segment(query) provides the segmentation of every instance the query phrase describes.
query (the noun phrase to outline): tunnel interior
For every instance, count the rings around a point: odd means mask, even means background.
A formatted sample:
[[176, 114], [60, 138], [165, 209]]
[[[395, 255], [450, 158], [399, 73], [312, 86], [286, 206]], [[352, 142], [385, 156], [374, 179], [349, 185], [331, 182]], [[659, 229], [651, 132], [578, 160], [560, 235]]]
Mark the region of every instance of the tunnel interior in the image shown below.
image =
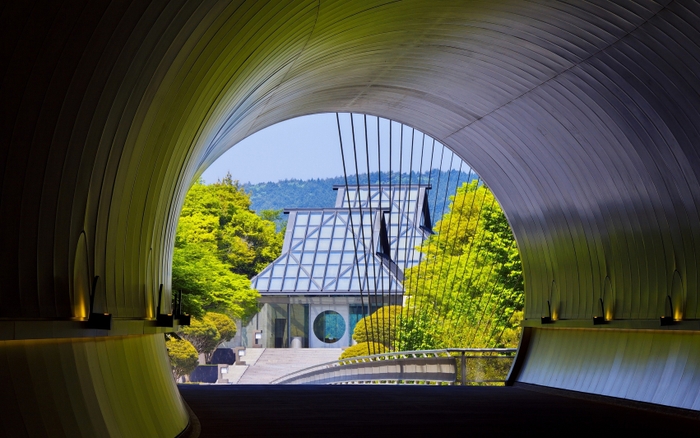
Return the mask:
[[[169, 303], [172, 247], [180, 207], [190, 183], [224, 151], [247, 136], [277, 122], [307, 114], [337, 111], [367, 113], [406, 123], [444, 143], [481, 175], [504, 208], [520, 249], [526, 281], [525, 328], [515, 381], [696, 410], [700, 409], [700, 353], [697, 250], [700, 244], [698, 135], [700, 91], [700, 6], [694, 1], [445, 1], [318, 1], [205, 3], [183, 0], [171, 2], [10, 3], [2, 7], [0, 159], [0, 363], [13, 384], [0, 386], [1, 395], [18, 415], [3, 416], [3, 428], [14, 431], [58, 427], [69, 435], [113, 434], [174, 436], [186, 426], [188, 416], [164, 367], [162, 329], [154, 325], [160, 284]], [[95, 293], [94, 310], [114, 316], [112, 331], [85, 328], [91, 293]], [[674, 324], [659, 326], [670, 298]], [[127, 384], [135, 375], [150, 375], [149, 385]], [[549, 300], [556, 323], [542, 327]], [[57, 363], [56, 380], [46, 381], [47, 363]], [[27, 412], [42, 411], [42, 421], [32, 422]], [[592, 318], [603, 312], [606, 323], [593, 326]]]

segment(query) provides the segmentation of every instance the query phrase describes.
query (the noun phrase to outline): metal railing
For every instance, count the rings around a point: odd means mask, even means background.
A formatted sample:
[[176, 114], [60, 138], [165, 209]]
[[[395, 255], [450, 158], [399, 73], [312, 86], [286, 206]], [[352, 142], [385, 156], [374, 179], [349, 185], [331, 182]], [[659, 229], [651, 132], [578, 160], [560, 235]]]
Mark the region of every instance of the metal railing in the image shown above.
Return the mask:
[[505, 381], [515, 356], [516, 349], [440, 349], [386, 353], [367, 356], [349, 358], [317, 365], [294, 372], [274, 380], [271, 384], [354, 384], [379, 383], [476, 385], [487, 384], [501, 384]]

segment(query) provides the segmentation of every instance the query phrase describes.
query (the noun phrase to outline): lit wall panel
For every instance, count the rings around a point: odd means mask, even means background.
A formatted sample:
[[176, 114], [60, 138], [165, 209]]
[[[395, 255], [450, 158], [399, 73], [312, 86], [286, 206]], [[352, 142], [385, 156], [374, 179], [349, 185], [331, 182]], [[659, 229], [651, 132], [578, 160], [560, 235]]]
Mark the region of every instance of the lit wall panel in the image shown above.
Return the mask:
[[700, 392], [697, 381], [700, 375], [700, 333], [686, 331], [672, 332], [628, 330], [600, 330], [582, 329], [576, 330], [534, 329], [526, 358], [525, 371], [518, 376], [521, 382], [638, 401], [667, 405], [685, 409], [700, 410]]
[[19, 341], [0, 341], [0, 371], [4, 379], [0, 389], [2, 413], [0, 417], [0, 436], [23, 437], [47, 436], [56, 437], [174, 437], [187, 427], [189, 418], [172, 377], [163, 334], [153, 335], [100, 338]]

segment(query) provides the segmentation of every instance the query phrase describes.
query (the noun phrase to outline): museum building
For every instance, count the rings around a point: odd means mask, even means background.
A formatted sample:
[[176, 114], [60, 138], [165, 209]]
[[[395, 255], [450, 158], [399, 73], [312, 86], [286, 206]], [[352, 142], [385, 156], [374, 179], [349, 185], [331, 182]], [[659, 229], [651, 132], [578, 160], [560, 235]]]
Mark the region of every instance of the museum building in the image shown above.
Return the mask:
[[384, 305], [403, 303], [404, 296], [402, 283], [404, 271], [420, 262], [422, 253], [416, 249], [432, 232], [428, 195], [429, 185], [419, 184], [388, 185], [333, 186], [337, 193], [335, 206], [331, 208], [287, 209], [288, 222], [281, 256], [252, 278], [250, 286], [260, 292], [260, 310], [241, 331], [241, 343], [245, 346], [258, 346], [268, 348], [337, 348], [351, 345], [354, 327], [361, 318]]

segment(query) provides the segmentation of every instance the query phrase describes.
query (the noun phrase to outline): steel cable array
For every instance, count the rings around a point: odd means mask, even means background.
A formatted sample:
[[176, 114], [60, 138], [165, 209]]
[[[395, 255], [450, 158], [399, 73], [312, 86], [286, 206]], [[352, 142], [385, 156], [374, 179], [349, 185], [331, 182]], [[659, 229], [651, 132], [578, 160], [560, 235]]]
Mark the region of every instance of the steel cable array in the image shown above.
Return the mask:
[[[428, 314], [432, 316], [430, 323], [437, 327], [469, 325], [468, 331], [458, 339], [451, 339], [465, 344], [444, 347], [471, 347], [481, 332], [487, 344], [498, 343], [514, 317], [515, 309], [504, 316], [505, 304], [498, 301], [492, 305], [495, 295], [503, 293], [507, 286], [492, 278], [494, 272], [500, 273], [514, 245], [513, 240], [501, 260], [488, 261], [482, 254], [488, 232], [478, 232], [486, 213], [493, 211], [496, 202], [479, 176], [450, 150], [447, 159], [444, 145], [426, 139], [427, 135], [398, 122], [365, 115], [348, 114], [347, 128], [342, 128], [341, 113], [336, 114], [346, 193], [362, 307], [362, 316], [368, 336], [368, 354], [376, 354], [375, 343], [393, 349], [406, 342]], [[423, 345], [426, 333], [421, 328], [411, 342]], [[417, 189], [426, 185], [434, 192], [422, 198]], [[343, 148], [352, 143], [353, 164]], [[370, 124], [376, 122], [376, 139], [370, 139]], [[364, 251], [364, 274], [362, 273], [358, 253]], [[384, 229], [389, 248], [381, 247]], [[392, 306], [398, 304], [401, 297], [404, 304], [399, 312]], [[351, 182], [354, 178], [355, 196], [351, 199]], [[376, 159], [371, 151], [370, 143], [376, 144]], [[495, 318], [501, 318], [502, 328], [494, 325]], [[343, 141], [343, 135], [352, 134], [352, 141]], [[458, 190], [466, 184], [471, 184], [475, 178], [474, 186]], [[405, 276], [408, 271], [411, 277], [409, 285]], [[366, 198], [362, 191], [363, 185], [367, 189]], [[388, 167], [388, 177], [381, 172]], [[359, 217], [359, 224], [354, 223], [354, 217]], [[422, 169], [429, 162], [429, 170]], [[377, 171], [376, 182], [372, 174]], [[354, 175], [347, 172], [354, 168]]]

